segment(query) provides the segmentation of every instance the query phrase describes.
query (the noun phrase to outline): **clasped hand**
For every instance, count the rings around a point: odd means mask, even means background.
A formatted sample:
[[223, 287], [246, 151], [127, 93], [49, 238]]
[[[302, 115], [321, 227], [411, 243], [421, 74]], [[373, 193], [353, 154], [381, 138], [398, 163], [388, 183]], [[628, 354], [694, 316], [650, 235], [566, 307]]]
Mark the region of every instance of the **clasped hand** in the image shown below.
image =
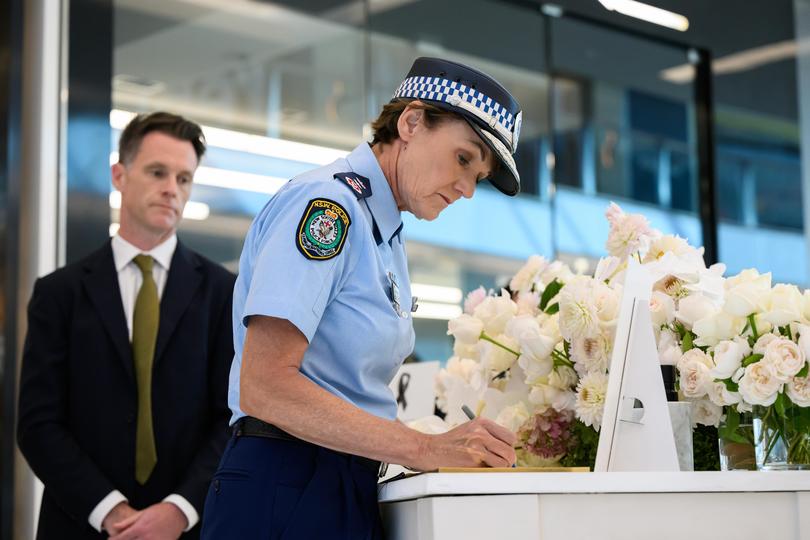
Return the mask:
[[177, 540], [188, 525], [188, 520], [181, 510], [172, 503], [162, 502], [148, 507], [140, 511], [134, 509], [126, 503], [120, 503], [110, 512], [104, 520], [103, 526], [112, 540]]

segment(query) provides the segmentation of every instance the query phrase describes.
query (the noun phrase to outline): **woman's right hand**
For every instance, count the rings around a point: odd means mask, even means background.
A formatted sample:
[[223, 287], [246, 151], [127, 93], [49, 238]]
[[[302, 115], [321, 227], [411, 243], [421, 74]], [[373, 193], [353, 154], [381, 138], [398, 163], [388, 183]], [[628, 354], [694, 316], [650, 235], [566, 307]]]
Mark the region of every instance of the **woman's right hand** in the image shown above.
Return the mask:
[[517, 439], [515, 434], [490, 420], [477, 418], [457, 427], [443, 434], [427, 436], [420, 456], [412, 466], [419, 470], [434, 470], [440, 467], [511, 467], [516, 461], [514, 446]]

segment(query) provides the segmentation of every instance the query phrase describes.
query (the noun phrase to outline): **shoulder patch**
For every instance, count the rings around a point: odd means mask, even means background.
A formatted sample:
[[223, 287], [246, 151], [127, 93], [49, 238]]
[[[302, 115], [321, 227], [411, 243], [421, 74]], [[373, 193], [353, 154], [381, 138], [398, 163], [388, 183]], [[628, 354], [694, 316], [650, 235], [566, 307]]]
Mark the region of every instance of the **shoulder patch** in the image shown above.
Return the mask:
[[351, 221], [347, 211], [339, 204], [331, 200], [323, 198], [311, 199], [303, 214], [297, 229], [296, 244], [298, 249], [305, 258], [313, 260], [328, 260], [338, 255], [343, 247]]
[[372, 193], [369, 179], [353, 172], [343, 172], [334, 174], [334, 177], [351, 189], [358, 199], [366, 198], [372, 195]]

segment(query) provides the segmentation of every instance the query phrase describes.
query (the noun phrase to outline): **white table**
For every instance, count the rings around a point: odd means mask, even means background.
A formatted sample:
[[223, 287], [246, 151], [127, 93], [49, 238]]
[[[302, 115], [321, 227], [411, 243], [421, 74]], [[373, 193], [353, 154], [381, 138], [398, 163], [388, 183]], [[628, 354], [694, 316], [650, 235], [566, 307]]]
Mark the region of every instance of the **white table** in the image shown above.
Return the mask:
[[575, 540], [703, 540], [810, 540], [810, 471], [772, 472], [736, 472], [610, 473], [429, 473], [381, 485], [379, 499], [388, 538], [392, 540], [493, 540], [510, 539]]

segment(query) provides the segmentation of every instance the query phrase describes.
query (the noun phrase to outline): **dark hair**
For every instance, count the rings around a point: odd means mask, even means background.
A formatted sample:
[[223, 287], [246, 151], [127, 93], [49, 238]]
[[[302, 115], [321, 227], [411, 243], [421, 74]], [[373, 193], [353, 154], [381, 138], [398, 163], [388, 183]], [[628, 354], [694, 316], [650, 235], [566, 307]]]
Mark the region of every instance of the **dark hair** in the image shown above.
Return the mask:
[[[402, 113], [415, 100], [402, 99], [386, 104], [377, 119], [373, 121], [371, 125], [373, 132], [372, 145], [379, 143], [389, 144], [399, 138], [397, 123]], [[461, 116], [428, 103], [420, 102], [411, 106], [424, 111], [424, 123], [430, 129], [439, 124], [450, 119], [462, 119]]]
[[166, 112], [156, 112], [149, 114], [139, 114], [132, 119], [122, 132], [119, 142], [119, 163], [129, 164], [139, 151], [142, 140], [148, 134], [152, 132], [160, 132], [180, 140], [190, 142], [196, 154], [198, 163], [204, 154], [206, 149], [205, 138], [199, 125], [180, 116]]

